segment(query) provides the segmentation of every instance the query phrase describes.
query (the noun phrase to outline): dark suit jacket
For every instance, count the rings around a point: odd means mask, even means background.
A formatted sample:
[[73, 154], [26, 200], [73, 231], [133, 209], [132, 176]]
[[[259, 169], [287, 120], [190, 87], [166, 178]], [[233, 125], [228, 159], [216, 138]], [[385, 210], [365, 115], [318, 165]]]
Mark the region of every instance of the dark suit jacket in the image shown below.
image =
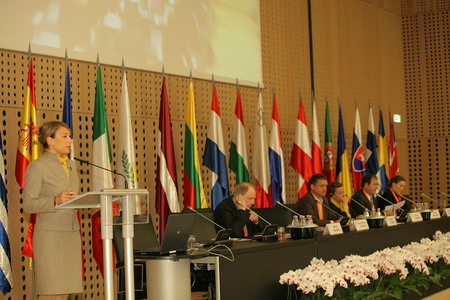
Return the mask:
[[352, 199], [350, 203], [350, 206], [356, 215], [351, 217], [355, 217], [364, 214], [364, 208], [363, 208], [359, 205], [353, 202], [355, 202], [355, 201], [365, 207], [370, 211], [372, 210], [371, 204], [369, 200], [366, 196], [362, 189], [356, 192], [352, 197]]
[[309, 192], [299, 199], [296, 205], [295, 210], [302, 215], [311, 215], [314, 223], [320, 226], [324, 226], [330, 222], [330, 220], [336, 220], [341, 218], [324, 205], [330, 207], [330, 203], [327, 198], [323, 197], [323, 204], [324, 202], [323, 210], [324, 220], [320, 220], [316, 202], [311, 192]]
[[228, 229], [232, 229], [231, 237], [235, 237], [240, 238], [244, 237], [244, 231], [243, 229], [244, 225], [247, 225], [248, 234], [251, 236], [262, 231], [260, 224], [256, 224], [249, 220], [250, 212], [247, 210], [238, 210], [236, 206], [231, 197], [229, 197], [219, 203], [213, 213], [214, 221], [220, 225]]

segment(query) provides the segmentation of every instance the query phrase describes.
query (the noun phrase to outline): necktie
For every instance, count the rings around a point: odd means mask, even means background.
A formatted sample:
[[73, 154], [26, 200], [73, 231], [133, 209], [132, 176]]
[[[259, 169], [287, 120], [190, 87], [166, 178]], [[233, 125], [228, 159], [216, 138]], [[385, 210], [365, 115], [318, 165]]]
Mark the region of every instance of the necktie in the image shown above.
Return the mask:
[[318, 210], [319, 218], [320, 220], [324, 220], [323, 212], [323, 208], [322, 204], [316, 201], [316, 205]]
[[244, 237], [248, 237], [248, 230], [246, 225], [244, 225], [243, 229], [244, 233]]

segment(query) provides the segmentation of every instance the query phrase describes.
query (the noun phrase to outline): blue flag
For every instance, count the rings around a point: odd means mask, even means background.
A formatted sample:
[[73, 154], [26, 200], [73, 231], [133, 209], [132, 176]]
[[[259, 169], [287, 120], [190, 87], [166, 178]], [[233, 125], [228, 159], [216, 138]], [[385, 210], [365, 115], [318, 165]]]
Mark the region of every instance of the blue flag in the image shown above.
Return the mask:
[[369, 118], [367, 138], [365, 153], [366, 167], [367, 172], [377, 176], [379, 183], [381, 183], [378, 160], [377, 149], [375, 130], [372, 112], [372, 108], [370, 106], [369, 111]]
[[11, 260], [10, 251], [10, 246], [8, 232], [9, 223], [8, 218], [8, 202], [6, 197], [5, 174], [5, 170], [3, 152], [3, 145], [2, 136], [0, 130], [0, 196], [1, 200], [0, 205], [0, 244], [2, 248], [0, 251], [0, 289], [3, 294], [10, 292], [13, 285], [12, 282]]
[[[67, 64], [66, 73], [65, 88], [64, 97], [63, 112], [63, 116], [62, 120], [70, 129], [70, 133], [72, 140], [73, 138], [73, 132], [72, 113], [72, 109], [70, 83], [70, 72], [69, 67]], [[70, 159], [73, 159], [74, 153], [73, 142], [71, 145], [71, 150], [69, 156]]]

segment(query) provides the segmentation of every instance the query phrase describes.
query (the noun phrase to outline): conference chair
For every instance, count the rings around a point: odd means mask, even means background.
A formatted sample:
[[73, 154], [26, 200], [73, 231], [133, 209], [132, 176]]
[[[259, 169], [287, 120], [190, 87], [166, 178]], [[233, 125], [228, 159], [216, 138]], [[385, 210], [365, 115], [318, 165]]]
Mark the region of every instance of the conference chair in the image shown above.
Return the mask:
[[[264, 208], [253, 208], [254, 211], [263, 218], [272, 224], [276, 224], [279, 226], [287, 227], [286, 226], [291, 224], [293, 216], [293, 213], [285, 208], [279, 205], [274, 206], [276, 207]], [[263, 227], [267, 225], [264, 221], [260, 220], [260, 223]]]
[[[134, 224], [134, 228], [133, 249], [140, 249], [154, 247], [159, 245], [158, 241], [156, 237], [151, 218], [151, 216], [148, 216], [148, 223], [145, 223], [147, 215], [135, 215], [134, 220], [136, 224]], [[122, 234], [122, 225], [115, 225], [113, 233], [113, 243], [116, 255], [116, 265], [118, 282], [117, 286], [118, 294], [118, 300], [125, 299], [125, 279], [124, 256], [124, 246]], [[135, 299], [147, 299], [147, 294], [146, 279], [145, 262], [135, 261], [134, 266], [135, 295]], [[114, 217], [114, 224], [121, 224], [122, 220], [121, 216], [117, 217]]]

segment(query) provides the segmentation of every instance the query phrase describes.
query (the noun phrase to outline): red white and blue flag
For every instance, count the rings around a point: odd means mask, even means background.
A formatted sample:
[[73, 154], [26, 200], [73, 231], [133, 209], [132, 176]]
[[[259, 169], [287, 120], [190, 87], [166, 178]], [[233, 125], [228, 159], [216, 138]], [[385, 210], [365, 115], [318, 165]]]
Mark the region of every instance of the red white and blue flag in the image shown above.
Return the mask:
[[394, 126], [392, 113], [390, 111], [389, 113], [390, 129], [389, 150], [389, 174], [391, 178], [396, 177], [394, 176], [399, 175], [398, 156]]
[[203, 165], [207, 167], [211, 170], [211, 200], [213, 209], [223, 200], [229, 197], [229, 189], [225, 150], [221, 118], [216, 86], [214, 84], [210, 116], [210, 121], [208, 129], [203, 160]]
[[285, 204], [286, 196], [285, 178], [284, 161], [282, 147], [282, 142], [281, 129], [276, 98], [275, 92], [274, 94], [273, 100], [272, 121], [271, 132], [269, 144], [269, 158], [270, 168], [271, 182], [269, 195], [271, 194], [273, 205], [276, 205], [277, 201]]
[[366, 162], [366, 169], [368, 173], [372, 174], [377, 176], [379, 183], [381, 183], [381, 178], [379, 169], [378, 158], [376, 139], [374, 123], [373, 118], [372, 109], [370, 106], [369, 111], [369, 117], [367, 137], [366, 148], [364, 154]]
[[351, 168], [353, 181], [353, 189], [356, 191], [361, 189], [361, 185], [362, 177], [365, 175], [366, 171], [364, 155], [364, 150], [362, 144], [362, 139], [360, 119], [358, 107], [356, 107], [355, 118], [355, 123], [353, 135], [352, 158]]
[[318, 123], [316, 108], [315, 104], [315, 100], [313, 99], [312, 103], [313, 119], [313, 127], [312, 148], [312, 152], [313, 170], [313, 174], [322, 174], [323, 172], [322, 162], [321, 145], [319, 130]]

